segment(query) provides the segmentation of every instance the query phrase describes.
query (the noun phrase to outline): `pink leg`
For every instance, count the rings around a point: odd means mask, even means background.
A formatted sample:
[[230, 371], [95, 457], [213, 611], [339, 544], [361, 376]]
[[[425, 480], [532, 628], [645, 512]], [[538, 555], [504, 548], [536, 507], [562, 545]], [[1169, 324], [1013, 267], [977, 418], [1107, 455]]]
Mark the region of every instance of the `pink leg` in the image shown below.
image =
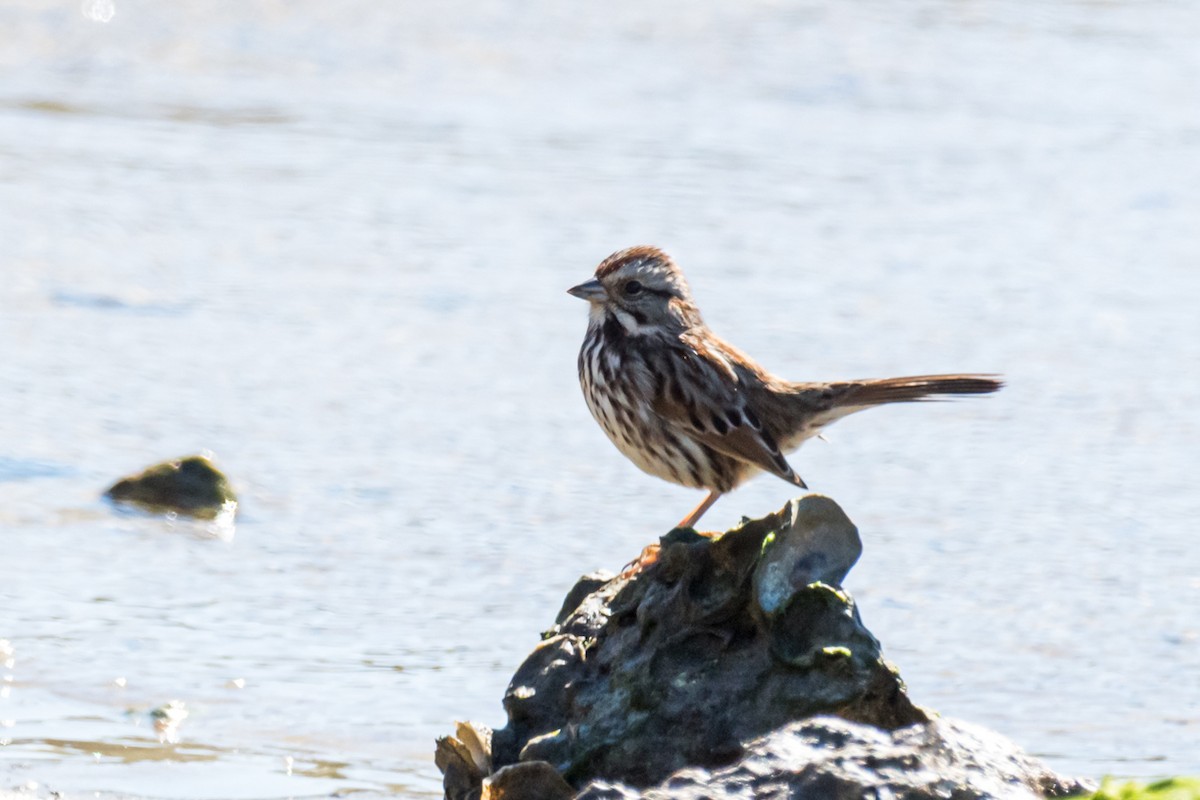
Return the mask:
[[[657, 543], [646, 546], [639, 557], [625, 567], [619, 577], [623, 579], [627, 579], [656, 562], [659, 555], [660, 545]], [[708, 496], [686, 517], [675, 527], [682, 528], [692, 528], [708, 509], [714, 504], [722, 494], [714, 490], [709, 492]]]
[[715, 490], [711, 490], [705, 499], [676, 526], [678, 528], [694, 528], [695, 525], [704, 514], [716, 501], [722, 494]]

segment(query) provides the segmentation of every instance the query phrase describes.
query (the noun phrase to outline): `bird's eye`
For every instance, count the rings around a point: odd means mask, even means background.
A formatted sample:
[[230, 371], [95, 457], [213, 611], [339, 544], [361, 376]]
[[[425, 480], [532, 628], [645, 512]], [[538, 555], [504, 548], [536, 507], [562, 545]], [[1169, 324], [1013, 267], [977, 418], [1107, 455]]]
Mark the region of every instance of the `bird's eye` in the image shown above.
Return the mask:
[[640, 294], [644, 288], [640, 282], [634, 280], [625, 284], [624, 289], [625, 296], [634, 296]]

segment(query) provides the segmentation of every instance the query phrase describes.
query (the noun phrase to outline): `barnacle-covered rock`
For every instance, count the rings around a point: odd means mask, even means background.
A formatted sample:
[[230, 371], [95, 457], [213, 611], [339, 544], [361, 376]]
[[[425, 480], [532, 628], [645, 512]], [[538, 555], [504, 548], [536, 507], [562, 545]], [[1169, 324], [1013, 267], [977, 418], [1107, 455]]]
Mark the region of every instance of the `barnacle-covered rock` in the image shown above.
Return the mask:
[[[811, 494], [766, 517], [749, 521], [717, 538], [677, 529], [663, 538], [656, 562], [630, 575], [587, 575], [570, 591], [554, 624], [515, 674], [503, 699], [509, 723], [491, 736], [489, 777], [464, 756], [443, 772], [448, 800], [483, 799], [504, 773], [507, 800], [559, 797], [563, 786], [533, 783], [547, 778], [549, 767], [587, 797], [645, 797], [866, 798], [846, 775], [870, 776], [879, 769], [881, 785], [895, 785], [897, 796], [942, 796], [972, 798], [1033, 796], [1030, 792], [1071, 787], [1009, 744], [975, 759], [969, 749], [982, 741], [916, 707], [841, 583], [862, 552], [857, 530], [834, 501]], [[1014, 787], [1011, 795], [974, 791], [976, 786]], [[890, 772], [908, 769], [915, 775], [893, 781]], [[439, 742], [439, 766], [451, 762]], [[704, 782], [729, 775], [724, 787]], [[1012, 764], [1008, 772], [991, 767]]]
[[928, 719], [908, 700], [898, 674], [882, 658], [878, 643], [862, 625], [851, 598], [837, 588], [861, 551], [857, 530], [831, 499], [813, 495], [789, 502], [780, 512], [746, 523], [716, 539], [681, 530], [664, 537], [657, 563], [639, 573], [598, 584], [587, 578], [592, 589], [551, 630], [514, 676], [504, 700], [510, 723], [494, 736], [494, 756], [497, 766], [532, 760], [549, 761], [575, 786], [598, 776], [646, 787], [687, 766], [717, 767], [739, 758], [745, 743], [789, 722], [819, 714], [836, 714], [889, 729]]

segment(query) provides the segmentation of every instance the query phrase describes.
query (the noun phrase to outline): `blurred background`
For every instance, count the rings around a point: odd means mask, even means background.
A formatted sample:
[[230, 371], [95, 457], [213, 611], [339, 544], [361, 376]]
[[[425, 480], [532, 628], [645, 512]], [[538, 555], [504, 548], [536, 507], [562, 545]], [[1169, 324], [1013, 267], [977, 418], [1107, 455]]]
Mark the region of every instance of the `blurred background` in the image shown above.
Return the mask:
[[[994, 398], [874, 411], [843, 422], [791, 459], [814, 490], [833, 496], [859, 525], [867, 549], [847, 585], [919, 704], [996, 729], [1069, 774], [1143, 776], [1200, 772], [1200, 556], [1196, 544], [1200, 451], [1200, 3], [1163, 1], [663, 2], [586, 4], [476, 0], [426, 2], [5, 0], [0, 6], [0, 645], [0, 787], [173, 798], [268, 798], [349, 792], [439, 796], [432, 741], [466, 718], [500, 727], [503, 688], [580, 573], [623, 566], [702, 496], [641, 474], [614, 449], [586, 412], [574, 371], [587, 309], [565, 293], [610, 252], [639, 242], [662, 245], [684, 266], [709, 325], [785, 377], [807, 380], [957, 371], [1004, 372], [1010, 385]], [[234, 538], [225, 541], [182, 521], [114, 512], [97, 498], [115, 478], [158, 460], [206, 449], [232, 477], [244, 500]], [[719, 502], [704, 521], [716, 529], [777, 509], [795, 489], [765, 476]], [[158, 741], [148, 713], [174, 699], [189, 709], [175, 745]]]

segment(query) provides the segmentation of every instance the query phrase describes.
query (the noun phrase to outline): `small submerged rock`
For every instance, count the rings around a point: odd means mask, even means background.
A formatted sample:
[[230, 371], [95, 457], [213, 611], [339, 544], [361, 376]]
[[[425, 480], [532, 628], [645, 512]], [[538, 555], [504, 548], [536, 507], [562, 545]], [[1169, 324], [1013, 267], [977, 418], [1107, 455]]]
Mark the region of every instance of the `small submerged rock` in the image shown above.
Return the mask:
[[996, 734], [937, 718], [910, 702], [897, 670], [883, 658], [879, 642], [864, 626], [855, 603], [840, 585], [863, 549], [856, 528], [832, 499], [812, 494], [714, 539], [678, 529], [662, 539], [657, 563], [629, 576], [588, 575], [570, 591], [554, 625], [513, 677], [504, 699], [509, 724], [493, 734], [481, 725], [460, 725], [455, 736], [438, 740], [437, 759], [448, 800], [567, 798], [580, 791], [590, 798], [759, 798], [960, 797], [966, 800], [1059, 796], [1084, 786], [1058, 777]]
[[137, 474], [121, 479], [105, 492], [105, 497], [115, 502], [131, 504], [154, 513], [176, 513], [210, 521], [222, 516], [232, 516], [237, 506], [237, 499], [226, 476], [205, 455], [193, 455], [156, 464]]
[[172, 700], [160, 706], [152, 709], [149, 715], [160, 741], [169, 744], [177, 744], [179, 737], [179, 728], [189, 715], [186, 705], [182, 700]]

